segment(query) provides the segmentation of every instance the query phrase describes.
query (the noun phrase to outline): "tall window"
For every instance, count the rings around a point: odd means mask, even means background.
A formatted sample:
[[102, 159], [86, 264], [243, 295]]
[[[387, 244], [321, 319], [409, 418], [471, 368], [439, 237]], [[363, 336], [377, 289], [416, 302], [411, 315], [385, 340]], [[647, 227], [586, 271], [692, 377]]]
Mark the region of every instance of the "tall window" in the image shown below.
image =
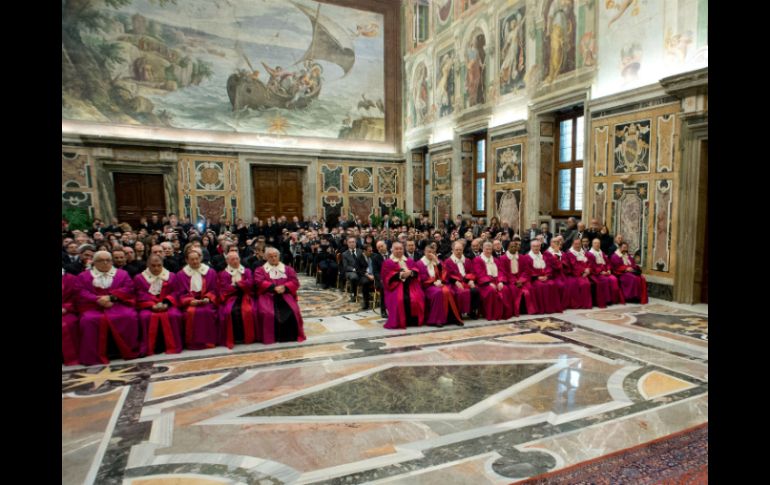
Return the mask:
[[584, 117], [581, 112], [574, 112], [557, 117], [557, 131], [556, 135], [554, 191], [555, 198], [553, 214], [559, 216], [576, 216], [580, 217], [583, 203], [583, 161], [584, 139]]
[[428, 39], [429, 13], [429, 4], [428, 0], [416, 0], [414, 7], [414, 13], [413, 36], [416, 45], [419, 43], [424, 42]]
[[472, 215], [486, 217], [486, 133], [482, 133], [474, 136], [474, 157], [473, 180], [473, 208]]

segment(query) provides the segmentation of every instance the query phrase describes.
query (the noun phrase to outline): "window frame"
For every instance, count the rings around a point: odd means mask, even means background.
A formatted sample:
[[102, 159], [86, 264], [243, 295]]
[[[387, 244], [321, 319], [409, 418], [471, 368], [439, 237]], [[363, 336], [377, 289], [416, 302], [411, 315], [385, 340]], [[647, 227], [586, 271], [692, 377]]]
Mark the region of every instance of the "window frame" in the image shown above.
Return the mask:
[[[577, 168], [585, 170], [583, 157], [585, 152], [585, 126], [586, 120], [583, 108], [579, 107], [556, 115], [555, 119], [553, 161], [553, 193], [552, 216], [582, 218], [582, 207], [576, 207], [575, 200], [577, 183], [583, 184], [585, 176], [581, 180], [577, 180]], [[568, 120], [572, 121], [571, 155], [569, 162], [561, 162], [561, 123]], [[560, 171], [570, 169], [570, 209], [564, 210], [559, 208], [560, 192]], [[583, 152], [577, 154], [578, 120], [583, 117]]]
[[[488, 153], [489, 149], [487, 141], [487, 133], [483, 132], [474, 134], [472, 140], [472, 156], [471, 160], [472, 166], [472, 196], [471, 215], [474, 217], [487, 217], [488, 207], [488, 184], [487, 175], [489, 171], [489, 158]], [[484, 206], [483, 210], [477, 210], [477, 203], [478, 198], [477, 189], [477, 180], [484, 179], [484, 194], [483, 202]], [[477, 154], [479, 153], [478, 147], [479, 142], [484, 142], [484, 148], [483, 152], [484, 158], [484, 172], [477, 172], [478, 164]]]
[[[414, 2], [413, 21], [413, 45], [416, 47], [426, 42], [430, 39], [430, 27], [431, 11], [430, 2], [427, 0], [417, 0]], [[421, 39], [420, 34], [421, 34], [420, 23], [422, 17], [424, 20], [424, 31], [425, 37]], [[425, 14], [423, 17], [420, 13], [421, 9]]]

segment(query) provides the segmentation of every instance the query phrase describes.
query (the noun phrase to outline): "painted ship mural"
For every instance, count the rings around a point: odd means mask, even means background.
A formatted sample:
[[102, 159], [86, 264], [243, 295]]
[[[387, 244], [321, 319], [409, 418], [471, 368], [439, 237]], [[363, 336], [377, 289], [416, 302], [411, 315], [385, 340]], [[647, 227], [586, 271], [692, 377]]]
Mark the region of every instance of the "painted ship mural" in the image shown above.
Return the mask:
[[258, 70], [254, 68], [246, 55], [240, 52], [252, 72], [242, 69], [227, 78], [227, 92], [233, 111], [239, 111], [245, 108], [257, 109], [280, 108], [295, 110], [305, 108], [319, 97], [323, 84], [323, 67], [315, 61], [320, 60], [331, 62], [341, 67], [346, 76], [355, 63], [355, 54], [353, 46], [353, 38], [350, 33], [326, 15], [321, 14], [321, 3], [314, 9], [289, 1], [310, 19], [313, 31], [311, 42], [306, 52], [294, 65], [302, 64], [300, 69], [291, 71], [279, 66], [271, 67], [261, 62], [269, 78], [265, 81]]

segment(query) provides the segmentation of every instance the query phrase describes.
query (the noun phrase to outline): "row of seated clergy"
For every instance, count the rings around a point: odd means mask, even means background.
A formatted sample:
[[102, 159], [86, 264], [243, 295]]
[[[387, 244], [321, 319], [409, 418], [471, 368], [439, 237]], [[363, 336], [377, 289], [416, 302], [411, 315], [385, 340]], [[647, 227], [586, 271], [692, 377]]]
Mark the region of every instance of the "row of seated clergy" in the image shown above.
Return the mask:
[[647, 304], [646, 282], [624, 243], [611, 258], [601, 252], [599, 239], [595, 239], [593, 248], [586, 252], [581, 249], [579, 240], [573, 241], [573, 247], [567, 252], [560, 251], [561, 240], [558, 236], [546, 252], [540, 252], [540, 241], [533, 241], [530, 253], [519, 255], [520, 241], [516, 239], [510, 243], [508, 250], [504, 255], [494, 258], [492, 242], [485, 242], [481, 256], [466, 259], [463, 254], [463, 242], [453, 244], [453, 254], [442, 262], [435, 258], [436, 247], [432, 244], [426, 247], [425, 256], [417, 262], [404, 257], [402, 243], [393, 243], [391, 256], [384, 261], [381, 272], [388, 318], [385, 328], [394, 329], [423, 324], [440, 326], [451, 323], [462, 324], [461, 315], [465, 314], [473, 318], [477, 310], [488, 320], [501, 320], [520, 315], [522, 310], [529, 314], [559, 313], [566, 309], [590, 309], [595, 305], [604, 308], [608, 305], [634, 300]]
[[222, 345], [232, 348], [235, 342], [260, 342], [268, 344], [278, 341], [304, 341], [303, 321], [296, 300], [299, 282], [293, 268], [281, 264], [278, 250], [270, 248], [266, 251], [267, 263], [253, 272], [242, 266], [236, 251], [227, 255], [228, 267], [218, 274], [201, 263], [200, 249], [192, 247], [186, 253], [187, 265], [177, 273], [172, 273], [162, 267], [162, 259], [155, 254], [148, 259], [148, 268], [132, 280], [126, 272], [112, 266], [110, 253], [103, 251], [95, 254], [92, 269], [77, 276], [62, 274], [62, 344], [63, 360], [66, 365], [91, 365], [108, 363], [108, 344], [114, 344], [122, 358], [128, 359], [154, 354], [163, 343], [167, 353], [177, 353], [184, 349], [203, 349]]

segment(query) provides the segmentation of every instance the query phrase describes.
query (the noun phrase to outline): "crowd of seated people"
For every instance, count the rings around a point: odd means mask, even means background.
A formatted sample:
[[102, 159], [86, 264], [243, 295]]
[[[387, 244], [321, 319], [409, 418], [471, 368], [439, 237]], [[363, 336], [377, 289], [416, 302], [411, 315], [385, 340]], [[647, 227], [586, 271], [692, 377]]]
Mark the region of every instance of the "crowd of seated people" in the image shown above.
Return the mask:
[[595, 220], [588, 226], [571, 218], [562, 234], [550, 234], [547, 223], [518, 232], [497, 220], [450, 218], [448, 214], [434, 227], [426, 216], [408, 225], [386, 215], [378, 228], [357, 220], [343, 221], [330, 228], [319, 218], [253, 218], [252, 222], [215, 220], [196, 223], [172, 215], [143, 219], [134, 227], [113, 219], [108, 227], [98, 219], [89, 230], [70, 230], [65, 220], [62, 229], [62, 348], [64, 364], [106, 364], [110, 357], [134, 358], [164, 351], [168, 353], [256, 342], [304, 341], [305, 337], [296, 296], [299, 284], [295, 268], [315, 277], [320, 286], [350, 292], [351, 302], [361, 300], [361, 309], [369, 309], [374, 295], [378, 295], [379, 311], [389, 329], [413, 325], [463, 325], [463, 318], [505, 319], [523, 314], [542, 314], [635, 301], [647, 303], [646, 284], [635, 255], [629, 253], [621, 235], [613, 236]]

